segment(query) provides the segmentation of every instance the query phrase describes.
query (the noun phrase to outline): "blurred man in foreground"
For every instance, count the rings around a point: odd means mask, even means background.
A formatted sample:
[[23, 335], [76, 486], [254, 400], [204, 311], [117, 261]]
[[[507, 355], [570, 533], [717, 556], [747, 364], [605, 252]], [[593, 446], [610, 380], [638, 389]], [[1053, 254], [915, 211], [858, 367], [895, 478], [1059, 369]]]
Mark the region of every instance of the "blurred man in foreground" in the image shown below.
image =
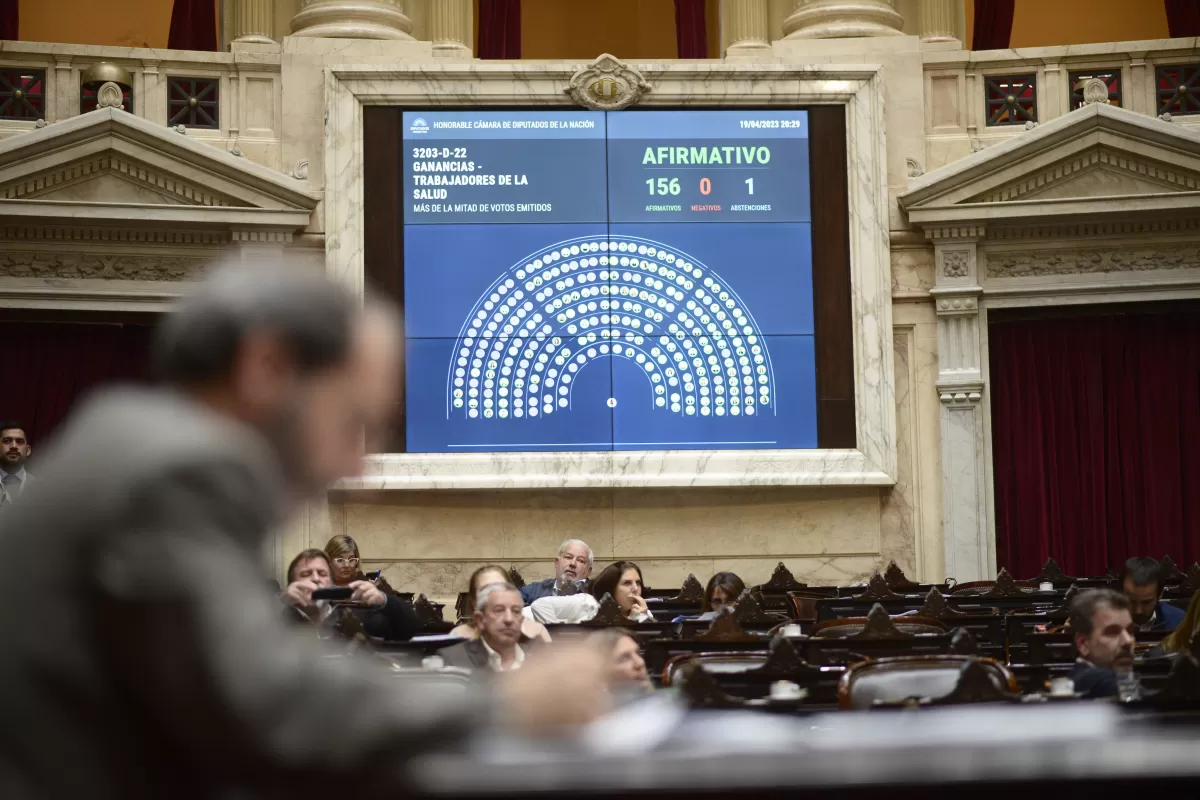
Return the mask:
[[1082, 591], [1072, 603], [1069, 614], [1070, 627], [1079, 657], [1069, 676], [1074, 683], [1076, 691], [1087, 697], [1110, 697], [1119, 695], [1118, 673], [1132, 671], [1136, 629], [1130, 611], [1129, 601], [1124, 595], [1108, 589]]
[[582, 650], [559, 652], [495, 683], [493, 696], [432, 697], [363, 662], [325, 658], [322, 644], [287, 632], [257, 566], [264, 538], [302, 501], [340, 476], [360, 473], [365, 432], [382, 429], [398, 385], [397, 321], [388, 308], [362, 304], [327, 279], [297, 267], [251, 268], [241, 264], [215, 273], [163, 322], [156, 344], [156, 362], [170, 389], [109, 391], [84, 404], [46, 454], [39, 479], [18, 503], [0, 510], [0, 543], [24, 554], [22, 561], [5, 563], [0, 593], [0, 794], [6, 800], [33, 797], [208, 797], [257, 790], [395, 795], [405, 789], [409, 760], [431, 748], [454, 742], [488, 721], [503, 720], [531, 732], [589, 718], [602, 695], [604, 660]]

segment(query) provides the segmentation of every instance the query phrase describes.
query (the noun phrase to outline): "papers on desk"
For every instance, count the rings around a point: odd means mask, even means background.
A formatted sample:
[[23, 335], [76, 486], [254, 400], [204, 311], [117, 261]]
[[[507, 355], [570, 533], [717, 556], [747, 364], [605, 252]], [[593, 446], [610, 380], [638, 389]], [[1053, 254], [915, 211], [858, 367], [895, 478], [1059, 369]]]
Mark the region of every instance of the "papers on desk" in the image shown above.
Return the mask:
[[460, 637], [446, 634], [436, 634], [434, 635], [426, 635], [414, 636], [407, 641], [417, 644], [450, 644], [465, 640]]

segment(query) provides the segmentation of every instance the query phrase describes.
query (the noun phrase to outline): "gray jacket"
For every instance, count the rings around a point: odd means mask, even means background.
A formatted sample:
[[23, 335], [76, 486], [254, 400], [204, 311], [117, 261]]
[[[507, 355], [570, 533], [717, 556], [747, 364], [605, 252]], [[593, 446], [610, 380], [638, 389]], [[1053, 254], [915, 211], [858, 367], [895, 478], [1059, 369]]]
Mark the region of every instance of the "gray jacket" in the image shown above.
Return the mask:
[[0, 509], [0, 549], [23, 555], [0, 564], [0, 797], [209, 797], [234, 788], [317, 791], [353, 785], [357, 794], [403, 790], [406, 761], [422, 751], [459, 738], [479, 723], [487, 708], [473, 692], [458, 700], [430, 699], [380, 668], [359, 660], [322, 658], [322, 645], [286, 630], [258, 566], [264, 536], [281, 521], [287, 505], [279, 464], [258, 435], [171, 392], [124, 389], [94, 397], [72, 420], [41, 462], [40, 478], [17, 503]]

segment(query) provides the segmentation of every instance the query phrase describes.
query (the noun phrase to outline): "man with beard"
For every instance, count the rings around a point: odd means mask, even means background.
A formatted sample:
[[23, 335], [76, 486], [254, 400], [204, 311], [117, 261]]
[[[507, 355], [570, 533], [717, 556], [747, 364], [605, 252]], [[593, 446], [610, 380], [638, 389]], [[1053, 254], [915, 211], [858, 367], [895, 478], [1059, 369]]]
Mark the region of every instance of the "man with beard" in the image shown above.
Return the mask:
[[1130, 611], [1130, 603], [1124, 595], [1108, 589], [1082, 591], [1072, 603], [1069, 614], [1070, 627], [1078, 655], [1077, 661], [1069, 676], [1074, 683], [1076, 691], [1087, 697], [1113, 697], [1119, 694], [1117, 672], [1132, 670], [1136, 629]]
[[1126, 561], [1122, 571], [1122, 592], [1130, 602], [1131, 615], [1138, 631], [1149, 632], [1172, 632], [1183, 621], [1185, 611], [1162, 600], [1162, 570], [1159, 561], [1149, 557], [1133, 557]]
[[562, 649], [493, 684], [452, 698], [410, 687], [368, 659], [330, 658], [323, 643], [288, 630], [258, 565], [266, 537], [306, 500], [340, 477], [361, 474], [365, 445], [387, 424], [400, 383], [399, 322], [391, 308], [355, 297], [319, 272], [294, 264], [255, 267], [238, 261], [196, 286], [158, 329], [154, 357], [166, 388], [108, 390], [83, 403], [43, 461], [39, 479], [0, 520], [0, 546], [24, 556], [3, 566], [0, 593], [0, 796], [8, 800], [39, 797], [198, 797], [338, 793], [389, 797], [409, 794], [412, 759], [498, 721], [530, 732], [588, 720], [603, 697], [604, 661], [596, 651]]
[[557, 596], [561, 591], [558, 582], [563, 579], [576, 584], [587, 580], [592, 570], [593, 556], [591, 548], [585, 543], [577, 539], [568, 539], [561, 544], [555, 562], [555, 577], [528, 584], [521, 588], [520, 593], [526, 606], [543, 597]]
[[0, 499], [0, 505], [6, 505], [15, 502], [23, 493], [27, 485], [32, 481], [32, 477], [26, 470], [24, 464], [31, 454], [31, 450], [23, 423], [12, 420], [0, 423]]

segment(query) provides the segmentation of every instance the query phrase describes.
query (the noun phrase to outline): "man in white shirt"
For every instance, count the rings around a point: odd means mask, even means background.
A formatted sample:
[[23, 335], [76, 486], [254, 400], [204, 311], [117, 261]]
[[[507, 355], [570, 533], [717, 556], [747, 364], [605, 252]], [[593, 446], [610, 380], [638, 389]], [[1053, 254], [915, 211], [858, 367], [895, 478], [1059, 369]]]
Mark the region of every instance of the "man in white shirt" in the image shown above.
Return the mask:
[[10, 504], [20, 497], [32, 477], [25, 469], [24, 464], [31, 454], [31, 450], [23, 423], [15, 421], [0, 422], [0, 505]]
[[475, 622], [480, 634], [478, 638], [446, 648], [438, 653], [446, 666], [477, 670], [489, 670], [493, 672], [506, 672], [520, 669], [525, 660], [525, 653], [520, 644], [524, 604], [517, 588], [509, 583], [494, 583], [481, 588], [476, 598]]

